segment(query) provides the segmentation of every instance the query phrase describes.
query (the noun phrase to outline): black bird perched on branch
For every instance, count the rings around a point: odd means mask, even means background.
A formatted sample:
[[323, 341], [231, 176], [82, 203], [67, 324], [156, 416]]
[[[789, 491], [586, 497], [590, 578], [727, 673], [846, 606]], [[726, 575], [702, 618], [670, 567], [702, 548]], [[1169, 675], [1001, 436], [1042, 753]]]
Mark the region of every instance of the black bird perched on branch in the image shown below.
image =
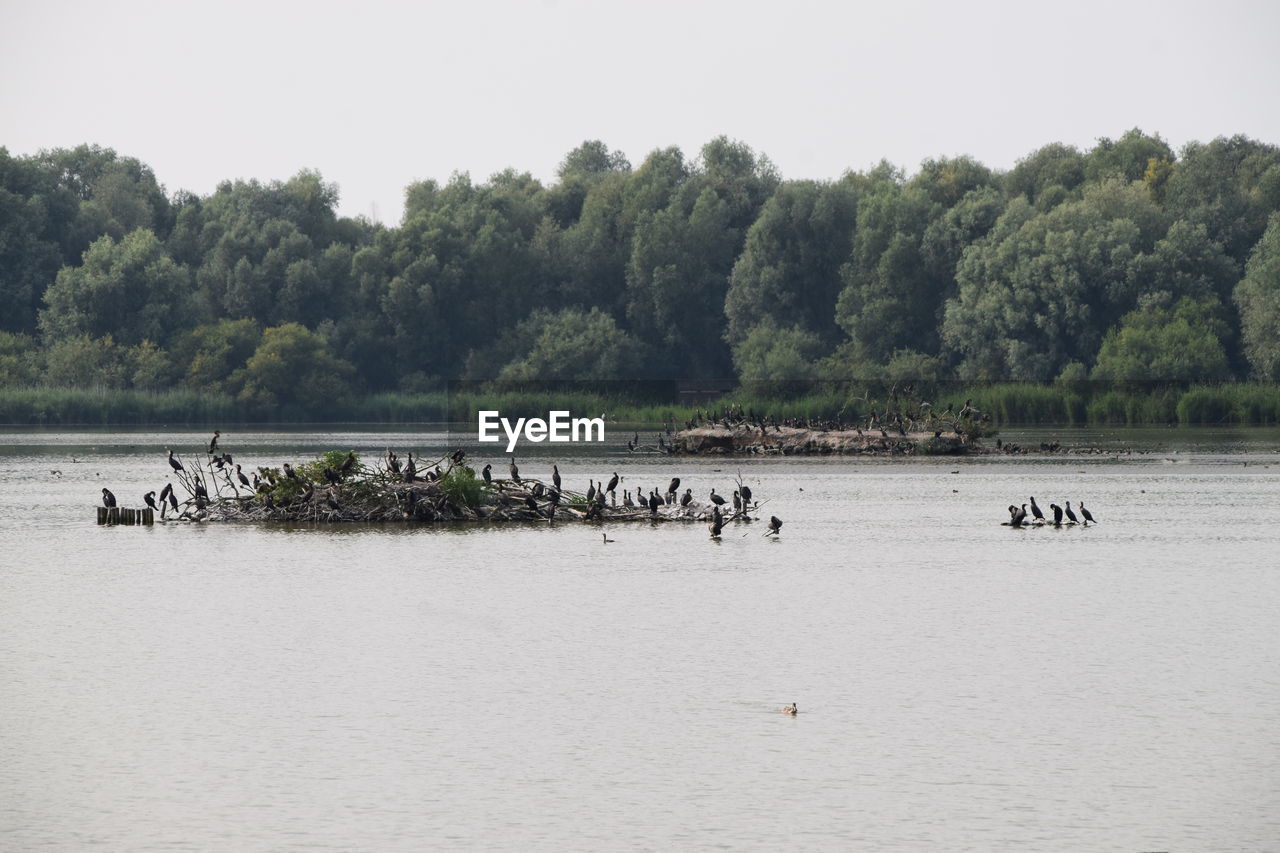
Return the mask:
[[403, 478], [404, 482], [410, 483], [415, 481], [417, 470], [412, 451], [408, 453], [407, 463], [404, 469]]
[[349, 451], [340, 468], [340, 473], [344, 475], [350, 472], [356, 463], [356, 458], [353, 451]]
[[589, 480], [589, 487], [586, 493], [586, 498], [587, 502], [591, 502], [594, 500], [596, 493], [596, 488], [593, 480]]
[[110, 508], [117, 506], [117, 500], [113, 493], [108, 488], [102, 488], [102, 497], [104, 506]]
[[619, 476], [615, 471], [604, 491], [609, 492], [614, 492], [619, 481]]
[[522, 482], [519, 473], [518, 468], [513, 458], [509, 465], [510, 480], [518, 484]]
[[669, 494], [673, 494], [677, 492], [679, 488], [681, 481], [679, 477], [674, 477], [669, 485], [667, 492]]
[[1070, 505], [1070, 501], [1066, 501], [1065, 513], [1070, 522], [1074, 523], [1078, 523], [1079, 520], [1073, 511]]
[[710, 492], [710, 500], [718, 507], [726, 503], [726, 501], [723, 497], [716, 494], [713, 488]]
[[482, 470], [482, 477], [486, 485], [491, 484], [492, 480], [491, 470], [492, 468], [491, 464], [486, 464]]
[[291, 463], [285, 462], [282, 467], [287, 478], [297, 480], [298, 478], [290, 464]]
[[171, 507], [174, 512], [177, 512], [178, 508], [178, 501], [176, 495], [173, 491], [171, 485], [168, 485], [168, 499]]
[[1034, 518], [1042, 521], [1046, 520], [1044, 514], [1036, 503], [1034, 497], [1030, 496], [1030, 506]]
[[[235, 464], [235, 469], [238, 479], [243, 486], [248, 487], [250, 486], [250, 481], [242, 472], [240, 464]], [[331, 469], [325, 467], [326, 474], [331, 473]]]
[[776, 516], [771, 516], [769, 524], [769, 531], [764, 535], [767, 536], [772, 535], [777, 536], [779, 533], [783, 522]]
[[1085, 523], [1096, 523], [1090, 511], [1089, 512], [1081, 501], [1079, 506], [1080, 512], [1084, 519]]
[[217, 447], [219, 436], [220, 438], [220, 431], [216, 430], [209, 444], [208, 453], [212, 455]]
[[752, 493], [749, 487], [743, 484], [740, 489], [744, 509], [750, 505], [752, 497]]
[[1051, 504], [1050, 507], [1054, 515], [1054, 527], [1060, 527], [1062, 523], [1063, 513], [1063, 508], [1056, 504]]
[[561, 476], [558, 470], [558, 465], [553, 464], [552, 482], [557, 490], [561, 490]]
[[173, 451], [169, 448], [168, 453], [168, 463], [175, 472], [184, 470], [182, 463], [179, 460], [175, 459]]
[[149, 508], [158, 509], [155, 499], [156, 492], [152, 491], [144, 494], [144, 501]]
[[466, 455], [465, 451], [458, 447], [450, 457], [455, 465], [461, 465]]

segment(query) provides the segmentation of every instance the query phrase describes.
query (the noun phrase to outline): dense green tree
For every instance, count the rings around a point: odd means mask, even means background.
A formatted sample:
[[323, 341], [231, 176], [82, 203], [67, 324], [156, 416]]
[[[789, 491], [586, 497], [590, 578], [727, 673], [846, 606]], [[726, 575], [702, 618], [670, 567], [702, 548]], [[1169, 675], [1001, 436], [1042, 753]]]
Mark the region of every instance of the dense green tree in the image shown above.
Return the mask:
[[733, 349], [733, 358], [740, 380], [750, 383], [770, 383], [811, 379], [817, 376], [815, 363], [826, 348], [818, 335], [798, 326], [780, 328], [770, 319], [753, 328]]
[[35, 338], [26, 334], [0, 331], [0, 387], [20, 387], [35, 384], [42, 379], [41, 351]]
[[851, 256], [842, 270], [843, 286], [836, 309], [836, 319], [854, 343], [858, 363], [884, 363], [898, 350], [908, 348], [936, 353], [939, 345], [937, 330], [945, 302], [956, 293], [955, 268], [962, 248], [988, 232], [1003, 206], [993, 173], [974, 160], [966, 158], [927, 160], [914, 178], [904, 184], [901, 175], [883, 165], [871, 176], [874, 180], [860, 200]]
[[1138, 309], [1126, 315], [1117, 327], [1109, 331], [1103, 341], [1092, 375], [1095, 380], [1124, 381], [1164, 381], [1219, 380], [1229, 378], [1230, 370], [1221, 339], [1226, 330], [1221, 304], [1216, 299], [1201, 301], [1185, 298], [1170, 307], [1167, 298], [1143, 299]]
[[525, 328], [517, 332], [517, 337], [533, 338], [532, 348], [519, 359], [505, 366], [499, 374], [498, 379], [515, 381], [538, 380], [606, 380], [635, 375], [631, 355], [635, 348], [634, 338], [618, 328], [611, 316], [595, 308], [588, 311], [571, 308], [554, 313], [544, 311], [536, 312], [522, 324]]
[[[344, 388], [420, 391], [451, 377], [709, 378], [723, 376], [899, 379], [1072, 377], [1276, 374], [1275, 239], [1266, 222], [1280, 207], [1280, 149], [1241, 136], [1188, 145], [1176, 157], [1162, 138], [1134, 129], [1083, 152], [1060, 143], [1041, 147], [1002, 175], [967, 157], [929, 159], [911, 176], [887, 162], [829, 183], [781, 180], [769, 160], [741, 142], [718, 136], [688, 159], [677, 147], [654, 150], [634, 169], [622, 153], [592, 139], [567, 154], [550, 186], [510, 169], [477, 183], [464, 173], [407, 187], [404, 220], [390, 228], [336, 215], [338, 188], [306, 170], [283, 182], [226, 181], [210, 196], [165, 192], [148, 167], [109, 149], [89, 145], [14, 158], [0, 148], [0, 305], [0, 383], [20, 384], [47, 373], [60, 383], [159, 389], [177, 383], [211, 392], [238, 393], [264, 406], [324, 407], [323, 395], [302, 400], [272, 365], [287, 356], [297, 381], [302, 360], [333, 364]], [[1151, 355], [1161, 345], [1187, 350], [1170, 362]], [[1234, 300], [1238, 313], [1214, 313]]]
[[296, 323], [264, 329], [261, 341], [238, 377], [242, 384], [239, 396], [244, 402], [266, 409], [274, 409], [278, 406], [293, 406], [314, 414], [320, 414], [348, 404], [355, 372], [350, 364], [333, 355], [323, 337]]
[[153, 232], [140, 229], [127, 235], [119, 243], [107, 235], [94, 242], [86, 252], [81, 266], [63, 268], [45, 294], [46, 309], [40, 312], [40, 325], [45, 334], [55, 339], [81, 334], [97, 337], [110, 334], [123, 344], [132, 345], [147, 339], [163, 342], [188, 325], [193, 316], [189, 273], [169, 257]]
[[1050, 209], [1070, 197], [1071, 193], [1084, 182], [1086, 158], [1075, 147], [1056, 142], [1041, 148], [1019, 161], [1005, 178], [1006, 191], [1011, 198], [1021, 195], [1042, 211]]
[[742, 342], [753, 329], [771, 320], [776, 327], [797, 326], [830, 346], [840, 338], [834, 310], [841, 287], [840, 267], [848, 256], [857, 212], [857, 195], [848, 181], [825, 185], [806, 180], [781, 184], [748, 232], [743, 252], [734, 266], [724, 307], [728, 323], [726, 338], [733, 346]]
[[70, 259], [71, 252], [77, 260], [85, 245], [79, 244], [77, 223], [79, 200], [31, 158], [13, 158], [0, 146], [0, 306], [0, 330], [30, 333], [36, 330], [37, 314], [44, 291], [53, 281], [59, 268]]
[[95, 338], [82, 333], [69, 335], [58, 339], [46, 347], [44, 379], [48, 385], [57, 387], [96, 388], [118, 390], [126, 388], [131, 371], [125, 357], [124, 348], [117, 346], [110, 334]]
[[1234, 298], [1238, 310], [1245, 352], [1255, 377], [1265, 381], [1280, 382], [1280, 214], [1273, 214], [1266, 230], [1250, 256], [1244, 278], [1235, 289]]
[[1265, 230], [1268, 216], [1280, 208], [1280, 147], [1261, 143], [1242, 136], [1220, 137], [1206, 144], [1195, 142], [1186, 145], [1164, 188], [1166, 206], [1174, 218], [1205, 227], [1208, 233], [1242, 269], [1250, 251]]
[[172, 349], [173, 355], [178, 364], [186, 366], [181, 381], [190, 389], [213, 393], [232, 393], [239, 390], [232, 378], [236, 371], [242, 369], [258, 347], [262, 337], [262, 328], [251, 319], [230, 320], [224, 319], [211, 324], [204, 324], [184, 333], [176, 340]]
[[37, 164], [81, 201], [78, 212], [79, 250], [104, 233], [118, 240], [136, 229], [148, 229], [166, 238], [173, 224], [173, 214], [169, 198], [149, 167], [132, 157], [121, 157], [114, 150], [94, 145], [81, 145], [71, 149], [55, 149], [43, 151], [34, 159]]
[[1037, 215], [1027, 202], [1015, 199], [990, 234], [965, 252], [957, 271], [959, 295], [948, 303], [941, 333], [949, 349], [962, 358], [961, 375], [966, 378], [1047, 380], [1054, 377], [1068, 361], [1091, 362], [1107, 329], [1136, 305], [1140, 284], [1133, 275], [1134, 259], [1151, 250], [1167, 229], [1167, 220], [1141, 185], [1112, 180], [1087, 188], [1082, 198]]
[[1116, 140], [1102, 137], [1088, 153], [1084, 168], [1084, 174], [1087, 181], [1095, 183], [1111, 177], [1117, 177], [1130, 182], [1143, 179], [1152, 163], [1171, 163], [1175, 158], [1174, 152], [1159, 135], [1149, 136], [1137, 128], [1133, 128]]

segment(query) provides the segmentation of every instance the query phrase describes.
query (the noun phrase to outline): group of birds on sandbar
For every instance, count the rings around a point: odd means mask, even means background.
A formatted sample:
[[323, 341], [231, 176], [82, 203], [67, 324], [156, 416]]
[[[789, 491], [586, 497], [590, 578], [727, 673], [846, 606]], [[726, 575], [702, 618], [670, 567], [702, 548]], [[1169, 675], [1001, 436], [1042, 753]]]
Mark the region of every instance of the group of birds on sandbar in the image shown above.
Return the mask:
[[1055, 503], [1050, 503], [1049, 508], [1053, 515], [1051, 523], [1032, 495], [1029, 499], [1030, 514], [1027, 504], [1009, 506], [1010, 521], [1005, 523], [1014, 527], [1051, 524], [1056, 527], [1064, 526], [1064, 515], [1067, 524], [1081, 524], [1085, 526], [1096, 522], [1091, 512], [1084, 506], [1083, 501], [1079, 503], [1079, 518], [1073, 509], [1069, 500], [1065, 502], [1065, 508]]
[[[681, 477], [673, 477], [663, 493], [657, 488], [650, 488], [647, 493], [641, 488], [623, 490], [622, 504], [624, 508], [647, 510], [656, 517], [660, 508], [678, 506], [685, 510], [698, 507], [691, 488], [680, 491]], [[720, 509], [730, 501], [711, 488], [708, 498], [713, 507], [709, 527], [712, 538], [719, 538], [726, 521], [736, 518], [745, 518], [747, 511], [756, 507], [750, 487], [742, 483], [732, 494], [732, 514], [727, 515]], [[618, 507], [616, 490], [622, 480], [616, 470], [608, 480], [590, 481], [584, 497], [589, 508], [587, 519], [599, 519], [605, 506]], [[554, 507], [559, 505], [563, 489], [562, 478], [557, 465], [553, 464], [550, 489], [537, 481], [532, 482], [527, 499], [533, 509], [537, 510], [536, 498], [545, 498]], [[508, 464], [509, 482], [521, 486], [526, 485], [513, 458]], [[486, 464], [480, 473], [487, 486], [500, 486], [501, 482], [493, 477], [492, 464]], [[783, 523], [777, 516], [770, 516], [768, 536], [778, 536]], [[609, 544], [615, 541], [602, 534], [603, 544]]]

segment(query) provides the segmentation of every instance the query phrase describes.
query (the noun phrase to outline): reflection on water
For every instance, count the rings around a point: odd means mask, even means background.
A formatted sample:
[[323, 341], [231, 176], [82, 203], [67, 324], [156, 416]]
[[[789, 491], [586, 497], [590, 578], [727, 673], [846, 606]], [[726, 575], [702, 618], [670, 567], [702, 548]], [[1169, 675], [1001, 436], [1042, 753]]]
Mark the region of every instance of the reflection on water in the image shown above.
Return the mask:
[[[554, 460], [570, 484], [619, 472], [625, 488], [661, 488], [674, 473], [701, 498], [742, 476], [785, 524], [779, 542], [764, 538], [765, 524], [731, 525], [718, 543], [699, 525], [610, 524], [608, 546], [585, 525], [446, 526], [158, 525], [153, 528], [97, 528], [91, 511], [104, 484], [129, 503], [165, 482], [164, 446], [189, 453], [209, 437], [202, 432], [5, 433], [0, 451], [0, 849], [317, 850], [712, 848], [1146, 850], [1270, 849], [1280, 834], [1274, 794], [1280, 759], [1274, 733], [1280, 702], [1274, 615], [1280, 599], [1280, 432], [1176, 430], [1105, 432], [1004, 431], [1005, 439], [1036, 447], [1043, 436], [1104, 446], [1103, 455], [919, 460], [666, 458], [628, 455], [620, 431], [605, 448], [521, 447], [522, 473], [547, 476]], [[246, 466], [295, 461], [334, 447], [378, 455], [388, 446], [441, 454], [462, 440], [438, 430], [228, 434], [220, 444]], [[1087, 502], [1099, 526], [1022, 530], [1001, 527], [1006, 505]], [[802, 710], [794, 719], [777, 712], [792, 701]]]

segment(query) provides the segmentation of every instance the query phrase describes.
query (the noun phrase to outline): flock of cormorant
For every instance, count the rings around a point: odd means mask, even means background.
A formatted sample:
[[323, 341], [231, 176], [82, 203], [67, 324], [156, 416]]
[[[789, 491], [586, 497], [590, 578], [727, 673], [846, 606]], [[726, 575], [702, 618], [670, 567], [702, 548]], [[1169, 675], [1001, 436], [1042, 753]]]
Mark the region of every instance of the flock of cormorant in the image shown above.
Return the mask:
[[[197, 514], [211, 504], [206, 476], [221, 487], [223, 479], [239, 501], [245, 500], [241, 486], [266, 509], [274, 509], [272, 493], [281, 478], [299, 483], [301, 491], [294, 487], [293, 504], [310, 505], [317, 499], [316, 484], [299, 474], [288, 461], [282, 464], [279, 476], [274, 470], [260, 467], [248, 476], [230, 453], [217, 451], [221, 432], [216, 430], [207, 447], [204, 471], [189, 468], [168, 448], [166, 457], [173, 477], [186, 486]], [[675, 476], [662, 493], [657, 487], [647, 491], [623, 489], [622, 508], [647, 510], [650, 517], [658, 517], [660, 507], [677, 507], [684, 512], [663, 515], [690, 520], [709, 518], [712, 538], [720, 537], [725, 521], [750, 519], [747, 513], [758, 506], [749, 486], [742, 484], [733, 492], [731, 515], [720, 509], [729, 502], [712, 488], [708, 499], [712, 507], [709, 517], [696, 512], [703, 505], [696, 502], [691, 488], [680, 491], [681, 479]], [[519, 498], [533, 518], [554, 521], [562, 500], [562, 479], [557, 465], [552, 464], [551, 485], [522, 478], [514, 457], [508, 464], [509, 480], [494, 479], [491, 464], [486, 464], [480, 473], [486, 486], [503, 499]], [[566, 499], [576, 515], [589, 520], [604, 520], [607, 507], [611, 512], [618, 509], [617, 489], [622, 479], [616, 470], [607, 481], [589, 480], [584, 502], [578, 494]], [[423, 472], [411, 451], [403, 462], [393, 450], [387, 449], [381, 476], [395, 484], [436, 483], [442, 477], [439, 464]], [[343, 509], [338, 489], [358, 463], [353, 451], [336, 468], [327, 464], [320, 471], [327, 483], [322, 504], [336, 514]], [[180, 503], [172, 482], [167, 483], [158, 495], [152, 490], [142, 496], [147, 506], [159, 510], [163, 520], [169, 511], [179, 515]], [[779, 536], [782, 520], [771, 515], [766, 536]], [[460, 448], [443, 459], [461, 466], [466, 454]], [[115, 507], [118, 499], [108, 488], [102, 489], [104, 506]]]
[[891, 433], [904, 437], [909, 432], [940, 432], [944, 429], [963, 435], [966, 423], [990, 423], [991, 416], [974, 407], [970, 398], [957, 408], [956, 403], [948, 403], [945, 410], [935, 411], [933, 405], [916, 395], [914, 385], [908, 385], [899, 390], [896, 385], [890, 391], [882, 412], [871, 406], [866, 415], [846, 420], [844, 407], [831, 419], [789, 417], [780, 419], [761, 414], [736, 404], [728, 406], [725, 410], [696, 411], [694, 417], [685, 421], [684, 428], [690, 430], [702, 427], [720, 427], [730, 430], [742, 427], [751, 427], [767, 435], [769, 429], [779, 432], [784, 427], [817, 431], [854, 431], [860, 435], [878, 430], [883, 438], [889, 438]]
[[1014, 527], [1021, 527], [1025, 525], [1040, 525], [1051, 524], [1055, 527], [1063, 527], [1065, 515], [1067, 524], [1081, 524], [1085, 526], [1096, 522], [1091, 512], [1084, 506], [1083, 502], [1079, 502], [1080, 517], [1073, 511], [1070, 500], [1065, 502], [1065, 509], [1054, 502], [1049, 507], [1053, 515], [1053, 521], [1049, 522], [1033, 496], [1029, 498], [1031, 521], [1028, 521], [1028, 504], [1009, 505], [1010, 521], [1005, 524]]

